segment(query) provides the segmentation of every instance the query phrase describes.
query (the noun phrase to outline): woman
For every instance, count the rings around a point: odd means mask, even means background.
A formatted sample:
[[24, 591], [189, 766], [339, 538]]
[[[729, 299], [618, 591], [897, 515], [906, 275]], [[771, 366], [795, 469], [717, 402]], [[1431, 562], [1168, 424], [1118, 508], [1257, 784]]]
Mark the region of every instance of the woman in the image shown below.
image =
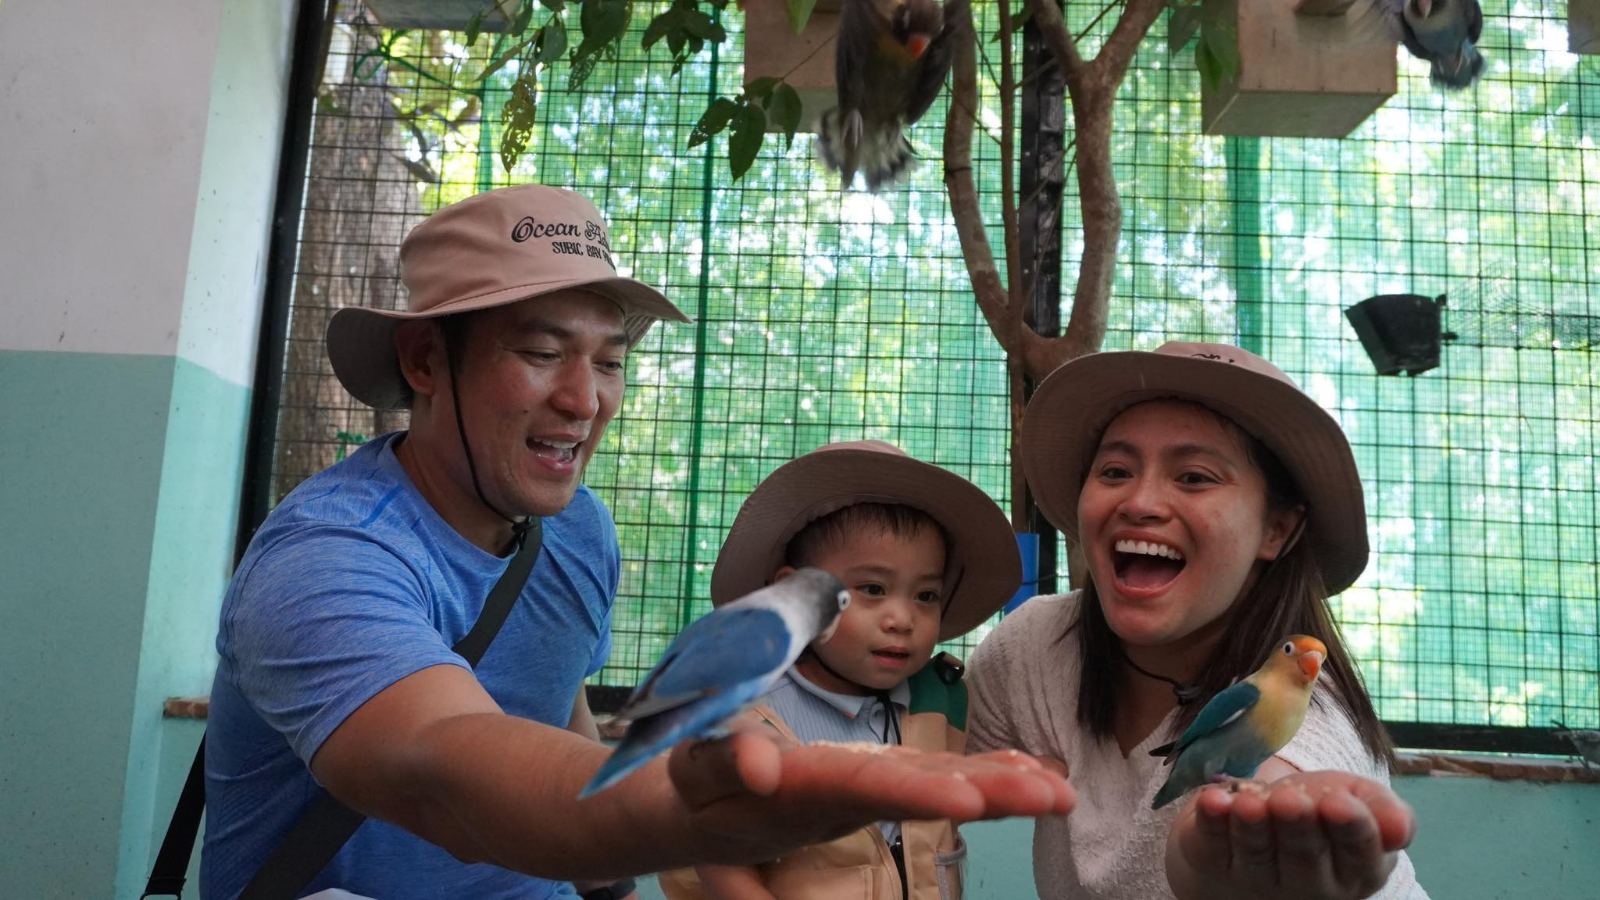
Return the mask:
[[[1035, 880], [1041, 898], [1162, 897], [1425, 898], [1403, 853], [1415, 827], [1412, 813], [1387, 787], [1392, 750], [1328, 611], [1326, 598], [1355, 582], [1368, 557], [1361, 484], [1347, 440], [1335, 421], [1267, 360], [1227, 345], [1170, 343], [1153, 352], [1098, 353], [1066, 364], [1043, 383], [1028, 406], [1020, 447], [1027, 480], [1042, 511], [1084, 552], [1089, 582], [1081, 592], [1033, 599], [997, 626], [971, 659], [969, 749], [1012, 747], [1063, 761], [1079, 794], [1072, 816], [1039, 820], [1034, 845]], [[1150, 804], [1169, 771], [1149, 751], [1177, 737], [1213, 695], [1257, 667], [1286, 634], [1312, 634], [1328, 646], [1325, 670], [1299, 733], [1242, 788], [1207, 787], [1160, 810]]]

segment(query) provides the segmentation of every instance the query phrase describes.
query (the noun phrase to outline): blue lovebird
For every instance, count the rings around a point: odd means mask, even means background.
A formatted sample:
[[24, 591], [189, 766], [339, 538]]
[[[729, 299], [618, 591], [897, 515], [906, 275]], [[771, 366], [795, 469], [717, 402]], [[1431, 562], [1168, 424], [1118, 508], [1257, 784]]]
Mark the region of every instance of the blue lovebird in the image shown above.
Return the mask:
[[1151, 751], [1151, 755], [1166, 756], [1166, 763], [1174, 768], [1152, 801], [1152, 808], [1161, 808], [1195, 787], [1233, 778], [1250, 778], [1258, 767], [1292, 739], [1302, 722], [1327, 651], [1321, 640], [1305, 635], [1291, 635], [1279, 646], [1259, 670], [1215, 695], [1177, 741]]
[[819, 569], [808, 567], [709, 613], [680, 633], [616, 716], [630, 723], [621, 741], [580, 794], [580, 799], [605, 790], [682, 740], [719, 736], [719, 726], [766, 692], [812, 641], [830, 637], [840, 614], [849, 603], [850, 594], [835, 577]]
[[1464, 89], [1474, 83], [1485, 69], [1485, 62], [1475, 45], [1481, 37], [1483, 18], [1479, 0], [1377, 0], [1383, 13], [1389, 17], [1394, 31], [1411, 54], [1431, 64], [1431, 81], [1438, 87], [1448, 90]]

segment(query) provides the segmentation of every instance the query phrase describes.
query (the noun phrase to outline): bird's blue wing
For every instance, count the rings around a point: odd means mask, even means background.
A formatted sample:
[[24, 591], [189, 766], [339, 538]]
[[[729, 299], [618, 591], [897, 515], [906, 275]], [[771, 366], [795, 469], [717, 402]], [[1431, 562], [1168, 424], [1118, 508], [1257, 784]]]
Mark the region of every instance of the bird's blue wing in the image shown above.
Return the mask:
[[1221, 729], [1238, 719], [1257, 703], [1260, 697], [1260, 691], [1254, 684], [1247, 680], [1234, 684], [1220, 692], [1211, 699], [1174, 745], [1171, 755], [1175, 756], [1197, 740]]
[[791, 636], [783, 617], [769, 608], [724, 608], [698, 620], [680, 633], [648, 676], [618, 713], [618, 717], [635, 721], [752, 681], [774, 676], [788, 658]]
[[602, 791], [618, 782], [682, 740], [716, 737], [716, 728], [761, 695], [762, 687], [755, 679], [732, 684], [725, 692], [682, 704], [655, 714], [638, 717], [630, 723], [623, 738], [579, 795], [580, 799]]

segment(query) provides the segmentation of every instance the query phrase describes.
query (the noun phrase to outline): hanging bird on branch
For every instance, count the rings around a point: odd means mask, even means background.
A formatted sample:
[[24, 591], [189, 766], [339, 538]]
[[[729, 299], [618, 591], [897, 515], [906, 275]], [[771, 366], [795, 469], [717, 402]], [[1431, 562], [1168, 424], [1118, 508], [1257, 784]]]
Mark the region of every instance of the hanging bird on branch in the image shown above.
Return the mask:
[[1485, 60], [1475, 47], [1483, 29], [1483, 16], [1478, 0], [1375, 0], [1378, 8], [1400, 40], [1412, 55], [1431, 64], [1431, 82], [1443, 90], [1459, 90], [1471, 86], [1484, 72]]
[[950, 70], [958, 40], [970, 21], [967, 0], [948, 0], [942, 5], [936, 0], [844, 0], [836, 53], [837, 107], [823, 114], [818, 145], [820, 156], [828, 167], [841, 173], [842, 187], [848, 189], [860, 171], [869, 191], [875, 192], [903, 176], [914, 162], [914, 151], [902, 131], [921, 118], [937, 97]]

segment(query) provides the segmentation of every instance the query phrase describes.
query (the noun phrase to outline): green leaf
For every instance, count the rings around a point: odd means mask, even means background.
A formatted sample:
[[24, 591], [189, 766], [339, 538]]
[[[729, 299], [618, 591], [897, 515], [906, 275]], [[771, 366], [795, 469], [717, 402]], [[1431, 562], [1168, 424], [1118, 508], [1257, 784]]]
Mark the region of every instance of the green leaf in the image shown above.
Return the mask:
[[536, 56], [538, 62], [548, 65], [560, 59], [568, 50], [568, 38], [565, 26], [560, 18], [553, 17], [539, 30], [538, 50]]
[[801, 34], [806, 26], [815, 8], [816, 0], [787, 0], [787, 14], [790, 27], [793, 33], [797, 35]]
[[474, 45], [480, 35], [482, 22], [484, 15], [484, 11], [479, 11], [471, 16], [468, 20], [465, 35], [465, 42], [466, 46], [470, 47]]
[[578, 51], [579, 55], [590, 55], [619, 40], [626, 30], [631, 16], [631, 0], [584, 0], [581, 7], [580, 24], [584, 39]]
[[613, 51], [628, 27], [632, 6], [631, 0], [584, 0], [580, 8], [580, 27], [583, 38], [572, 58], [568, 89], [577, 89], [586, 81], [603, 53], [609, 50]]
[[642, 41], [642, 48], [648, 50], [656, 43], [673, 32], [677, 28], [680, 11], [678, 7], [671, 7], [654, 18], [646, 28]]
[[693, 128], [687, 146], [692, 148], [709, 141], [712, 136], [724, 130], [740, 107], [728, 97], [717, 97]]
[[684, 29], [689, 35], [707, 41], [720, 43], [727, 39], [726, 31], [708, 15], [696, 8], [683, 8], [681, 15]]
[[565, 8], [565, 4], [564, 0], [540, 0], [543, 6], [554, 13], [561, 13]]
[[766, 133], [766, 115], [761, 108], [752, 104], [742, 105], [733, 123], [733, 128], [729, 141], [729, 162], [733, 180], [737, 181], [748, 171], [758, 154]]
[[533, 0], [522, 0], [509, 29], [510, 33], [518, 35], [525, 33], [530, 23], [535, 8]]
[[1168, 45], [1169, 53], [1175, 55], [1186, 47], [1194, 38], [1201, 24], [1201, 11], [1199, 5], [1187, 5], [1172, 8], [1168, 21]]
[[800, 123], [802, 112], [801, 98], [796, 90], [786, 83], [780, 83], [765, 101], [766, 119], [783, 130], [786, 140], [786, 148], [792, 148], [792, 141]]
[[527, 67], [512, 86], [511, 95], [502, 110], [501, 160], [506, 171], [510, 172], [526, 148], [534, 126], [537, 97], [536, 68]]
[[1237, 76], [1241, 63], [1238, 49], [1236, 29], [1230, 24], [1219, 24], [1202, 32], [1202, 43], [1209, 45], [1209, 51], [1217, 65], [1218, 82]]
[[567, 87], [568, 91], [579, 90], [592, 73], [597, 64], [599, 59], [598, 55], [580, 56], [575, 54], [571, 62]]
[[511, 61], [521, 57], [525, 49], [534, 44], [540, 35], [536, 34], [518, 42], [489, 64], [478, 77], [479, 82], [485, 80], [491, 75], [498, 71]]
[[754, 80], [746, 84], [744, 88], [744, 96], [752, 100], [764, 98], [770, 94], [777, 85], [781, 83], [781, 78], [766, 76]]

